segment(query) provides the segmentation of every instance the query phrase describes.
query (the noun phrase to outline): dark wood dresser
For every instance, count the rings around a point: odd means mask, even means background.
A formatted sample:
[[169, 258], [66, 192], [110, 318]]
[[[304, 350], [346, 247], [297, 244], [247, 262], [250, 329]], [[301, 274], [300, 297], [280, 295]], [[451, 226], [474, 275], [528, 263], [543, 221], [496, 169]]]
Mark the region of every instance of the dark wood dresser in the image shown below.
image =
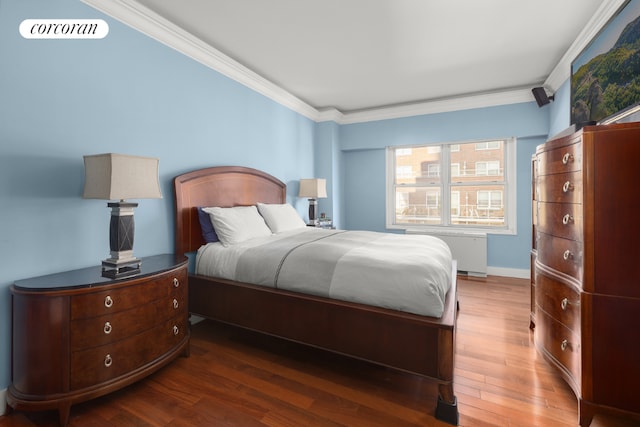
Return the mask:
[[12, 298], [12, 383], [8, 389], [7, 403], [15, 410], [37, 410], [58, 409], [61, 426], [67, 425], [71, 405], [109, 393], [143, 378], [181, 355], [188, 356], [189, 347], [187, 258], [171, 254], [142, 258], [141, 273], [127, 278], [115, 279], [102, 277], [101, 266], [17, 281], [11, 288]]
[[585, 127], [577, 132], [557, 137], [538, 147], [533, 162], [534, 237], [532, 256], [532, 323], [537, 350], [556, 367], [575, 393], [579, 402], [579, 424], [584, 427], [589, 426], [595, 413], [602, 412], [640, 421], [640, 190], [640, 123]]

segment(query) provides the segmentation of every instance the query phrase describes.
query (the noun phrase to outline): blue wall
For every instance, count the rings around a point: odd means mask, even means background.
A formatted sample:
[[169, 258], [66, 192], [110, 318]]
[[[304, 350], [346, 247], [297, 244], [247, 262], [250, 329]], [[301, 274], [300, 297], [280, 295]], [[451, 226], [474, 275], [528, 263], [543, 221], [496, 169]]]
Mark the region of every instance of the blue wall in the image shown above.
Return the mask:
[[[566, 131], [570, 126], [570, 80], [566, 80], [555, 93], [555, 98], [554, 102], [550, 104], [550, 127], [549, 136], [552, 137], [558, 133]], [[640, 122], [640, 112], [635, 112], [615, 121], [618, 123], [633, 122]]]
[[540, 108], [533, 102], [486, 108], [355, 124], [342, 126], [340, 135], [343, 151], [343, 172], [345, 228], [351, 229], [358, 228], [377, 231], [385, 231], [385, 194], [386, 188], [385, 165], [385, 147], [409, 144], [463, 141], [517, 136], [517, 235], [488, 235], [488, 266], [515, 269], [529, 269], [531, 211], [531, 197], [530, 162], [536, 146], [546, 140], [549, 127], [549, 108]]
[[[313, 122], [75, 0], [0, 0], [0, 247], [3, 274], [0, 278], [0, 391], [10, 382], [10, 284], [19, 279], [93, 265], [107, 256], [109, 211], [104, 201], [82, 199], [83, 154], [117, 152], [159, 157], [163, 200], [141, 200], [136, 212], [136, 255], [141, 256], [173, 251], [174, 224], [172, 178], [185, 171], [216, 165], [242, 165], [264, 170], [289, 184], [288, 199], [304, 216], [307, 201], [296, 198], [300, 177], [326, 177], [329, 198], [319, 200], [320, 211], [328, 212], [339, 227], [385, 231], [385, 146], [394, 145], [517, 136], [518, 180], [518, 235], [489, 237], [489, 266], [528, 269], [531, 212], [529, 162], [536, 145], [545, 141], [547, 135], [565, 127], [561, 101], [539, 110], [535, 102], [349, 125]], [[101, 18], [109, 23], [110, 33], [103, 40], [25, 40], [17, 31], [21, 20], [32, 18]]]
[[570, 125], [570, 80], [566, 80], [564, 84], [554, 93], [554, 101], [548, 105], [550, 113], [550, 125], [549, 136], [551, 137], [567, 129]]
[[[304, 214], [307, 200], [296, 199], [299, 177], [314, 176], [313, 146], [315, 123], [75, 0], [0, 0], [0, 256], [3, 274], [0, 278], [0, 391], [10, 382], [10, 285], [18, 279], [97, 264], [108, 255], [108, 232], [109, 212], [105, 201], [81, 199], [84, 154], [116, 152], [158, 157], [160, 161], [160, 179], [164, 198], [160, 200], [141, 200], [136, 212], [136, 256], [142, 256], [173, 251], [173, 177], [188, 170], [215, 165], [242, 165], [264, 170], [290, 185], [288, 198]], [[109, 23], [109, 35], [103, 40], [25, 40], [18, 33], [19, 22], [29, 18], [101, 18]]]
[[338, 228], [344, 228], [344, 213], [341, 201], [343, 196], [341, 183], [342, 179], [340, 166], [341, 164], [341, 153], [339, 131], [340, 126], [334, 122], [323, 122], [317, 124], [316, 129], [314, 149], [314, 166], [317, 177], [325, 178], [327, 181], [327, 198], [318, 200], [318, 209], [320, 213], [326, 213], [333, 221], [334, 225]]

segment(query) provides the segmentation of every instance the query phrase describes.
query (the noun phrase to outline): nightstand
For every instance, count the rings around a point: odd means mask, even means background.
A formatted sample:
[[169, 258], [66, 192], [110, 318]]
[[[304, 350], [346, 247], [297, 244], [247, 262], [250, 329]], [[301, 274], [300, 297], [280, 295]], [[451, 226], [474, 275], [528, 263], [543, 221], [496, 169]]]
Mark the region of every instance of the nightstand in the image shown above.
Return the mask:
[[12, 383], [8, 389], [7, 402], [12, 409], [31, 411], [58, 409], [60, 425], [65, 426], [68, 422], [71, 405], [107, 394], [141, 379], [154, 372], [180, 355], [189, 356], [189, 347], [187, 257], [170, 254], [142, 258], [141, 272], [134, 276], [118, 279], [103, 277], [100, 266], [16, 281], [11, 288], [13, 325], [12, 342]]

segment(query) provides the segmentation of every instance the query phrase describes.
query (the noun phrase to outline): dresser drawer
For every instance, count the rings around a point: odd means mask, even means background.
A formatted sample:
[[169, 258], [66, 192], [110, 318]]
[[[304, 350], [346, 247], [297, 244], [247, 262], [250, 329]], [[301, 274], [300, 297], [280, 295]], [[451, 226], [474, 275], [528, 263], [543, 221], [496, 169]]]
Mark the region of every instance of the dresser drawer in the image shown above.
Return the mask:
[[537, 178], [536, 187], [536, 198], [538, 202], [571, 203], [582, 204], [582, 172], [578, 171], [545, 176]]
[[187, 320], [184, 314], [163, 323], [156, 327], [145, 332], [123, 340], [86, 350], [72, 352], [71, 357], [70, 388], [75, 390], [91, 386], [111, 380], [126, 374], [130, 375], [134, 370], [152, 362], [166, 353], [172, 348], [176, 346], [188, 336]]
[[73, 320], [70, 332], [71, 351], [94, 347], [117, 341], [152, 328], [160, 322], [173, 318], [180, 313], [184, 313], [187, 306], [186, 287], [181, 290], [176, 290], [174, 294], [138, 307], [101, 316]]
[[536, 230], [547, 234], [572, 240], [584, 241], [583, 234], [583, 214], [582, 205], [569, 203], [545, 203], [541, 202], [537, 204], [538, 210], [538, 214]]
[[581, 347], [580, 336], [569, 329], [543, 311], [539, 310], [536, 316], [535, 341], [539, 347], [559, 365], [559, 368], [571, 377], [574, 383], [580, 388], [581, 380]]
[[134, 283], [130, 286], [114, 287], [96, 292], [73, 296], [71, 302], [71, 318], [76, 319], [100, 316], [138, 307], [150, 301], [169, 297], [187, 281], [187, 269], [176, 269], [150, 280]]
[[559, 173], [577, 171], [582, 170], [582, 142], [578, 142], [573, 144], [568, 145], [547, 151], [541, 152], [537, 157], [536, 168], [537, 166], [537, 175], [547, 175]]
[[552, 236], [538, 231], [537, 236], [537, 246], [538, 250], [537, 257], [538, 262], [557, 271], [568, 275], [582, 282], [583, 278], [583, 246], [582, 242]]
[[544, 274], [537, 269], [535, 270], [536, 296], [536, 304], [549, 315], [573, 331], [575, 334], [580, 335], [580, 293], [571, 286], [556, 280]]

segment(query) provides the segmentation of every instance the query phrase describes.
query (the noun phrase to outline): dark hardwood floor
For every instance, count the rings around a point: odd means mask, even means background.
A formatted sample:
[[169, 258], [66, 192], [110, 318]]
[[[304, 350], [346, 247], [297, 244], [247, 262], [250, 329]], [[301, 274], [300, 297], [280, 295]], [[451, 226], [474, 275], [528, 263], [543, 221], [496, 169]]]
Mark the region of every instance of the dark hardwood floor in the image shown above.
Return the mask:
[[[292, 426], [448, 426], [433, 418], [437, 391], [435, 385], [419, 377], [207, 321], [193, 325], [190, 358], [181, 358], [143, 381], [110, 395], [72, 407], [69, 426]], [[535, 351], [529, 326], [529, 288], [527, 280], [490, 277], [486, 279], [459, 278], [459, 295], [460, 307], [457, 338], [455, 390], [459, 404], [461, 426], [523, 426], [577, 426], [577, 404], [574, 395], [556, 373]], [[57, 426], [57, 412], [30, 413], [12, 412], [0, 418], [0, 427]], [[625, 427], [633, 425], [617, 420], [596, 418], [592, 427]]]

